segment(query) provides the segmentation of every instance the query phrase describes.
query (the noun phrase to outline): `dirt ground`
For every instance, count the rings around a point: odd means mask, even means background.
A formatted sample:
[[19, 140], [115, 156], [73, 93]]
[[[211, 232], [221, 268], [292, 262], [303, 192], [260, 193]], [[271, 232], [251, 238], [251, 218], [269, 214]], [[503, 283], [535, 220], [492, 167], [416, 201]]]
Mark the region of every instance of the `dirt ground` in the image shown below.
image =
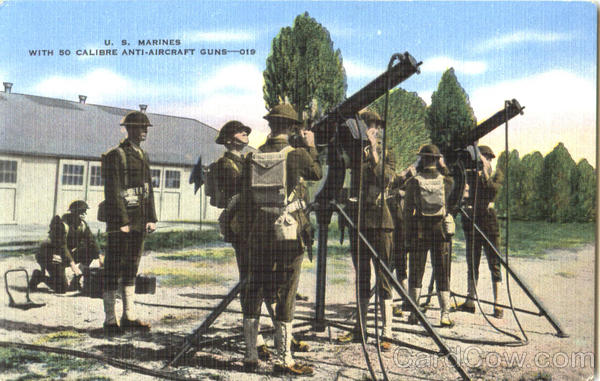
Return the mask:
[[[560, 323], [568, 338], [558, 338], [553, 328], [544, 317], [516, 313], [530, 341], [524, 346], [514, 346], [515, 339], [496, 332], [478, 311], [474, 314], [459, 312], [451, 314], [456, 323], [454, 328], [436, 330], [473, 379], [498, 380], [590, 380], [593, 372], [594, 247], [589, 245], [574, 251], [557, 250], [548, 253], [544, 259], [511, 259], [511, 266], [525, 281]], [[159, 369], [183, 343], [183, 338], [196, 328], [237, 281], [237, 269], [233, 261], [223, 261], [197, 268], [201, 275], [219, 274], [221, 281], [196, 287], [166, 287], [159, 284], [155, 295], [137, 295], [139, 316], [153, 324], [152, 333], [145, 335], [128, 335], [111, 339], [104, 338], [100, 329], [104, 319], [102, 301], [72, 293], [57, 295], [42, 291], [32, 294], [33, 301], [47, 303], [44, 307], [24, 311], [8, 307], [8, 297], [3, 293], [0, 302], [0, 340], [65, 347], [121, 359], [153, 369]], [[315, 267], [306, 258], [299, 291], [310, 298], [308, 302], [298, 301], [296, 311], [296, 331], [311, 347], [311, 352], [295, 354], [297, 359], [312, 364], [315, 369], [314, 379], [361, 380], [369, 376], [360, 344], [336, 345], [335, 339], [343, 330], [333, 327], [321, 332], [313, 332], [307, 324], [312, 318], [315, 289]], [[242, 373], [243, 345], [240, 306], [237, 298], [211, 327], [208, 337], [232, 337], [206, 346], [171, 370], [182, 376], [201, 379], [250, 380], [279, 379], [271, 376], [272, 363], [261, 362], [258, 374]], [[459, 378], [458, 373], [446, 360], [434, 353], [439, 349], [421, 326], [407, 325], [406, 316], [394, 319], [394, 332], [397, 342], [392, 351], [383, 354], [383, 362], [391, 380], [450, 380]], [[353, 322], [354, 302], [354, 276], [350, 259], [329, 260], [326, 317], [340, 325], [350, 326]], [[145, 380], [151, 377], [101, 364], [89, 372], [70, 371], [67, 378], [75, 379], [89, 374], [104, 378]], [[166, 261], [156, 258], [160, 253], [148, 252], [141, 261], [141, 272], [157, 267], [188, 268], [189, 261]], [[452, 265], [452, 289], [464, 295], [466, 288], [466, 262], [460, 256]], [[33, 256], [0, 259], [0, 273], [12, 268], [23, 267], [31, 272], [36, 266]], [[510, 282], [514, 306], [535, 311], [535, 307], [515, 283]], [[496, 326], [519, 336], [518, 327], [510, 311], [506, 309], [504, 319], [489, 318]], [[479, 293], [482, 298], [491, 299], [490, 274], [482, 258]], [[374, 368], [382, 379], [373, 338], [369, 340], [368, 353]], [[425, 314], [434, 326], [438, 327], [439, 311], [435, 297], [434, 306]], [[23, 374], [3, 371], [0, 379], [14, 379]], [[502, 283], [501, 301], [507, 304], [506, 283]], [[263, 330], [273, 327], [266, 317], [260, 320]], [[369, 317], [369, 331], [373, 332], [373, 303]], [[13, 292], [22, 297], [23, 289], [17, 286]], [[491, 306], [482, 305], [484, 313], [490, 313]], [[61, 332], [76, 332], [61, 339]], [[424, 283], [427, 287], [430, 270], [427, 270]], [[267, 335], [267, 341], [272, 346], [272, 337]], [[0, 287], [4, 290], [4, 281], [2, 277]]]

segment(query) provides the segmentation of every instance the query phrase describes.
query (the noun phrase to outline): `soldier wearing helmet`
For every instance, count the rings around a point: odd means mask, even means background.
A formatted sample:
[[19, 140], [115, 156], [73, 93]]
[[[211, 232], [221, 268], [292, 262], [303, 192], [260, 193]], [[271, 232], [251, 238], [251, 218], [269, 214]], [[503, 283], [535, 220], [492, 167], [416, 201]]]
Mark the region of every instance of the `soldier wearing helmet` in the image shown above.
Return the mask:
[[[498, 247], [499, 233], [499, 228], [493, 203], [497, 193], [502, 184], [503, 176], [502, 172], [492, 173], [491, 161], [496, 157], [489, 146], [479, 146], [481, 169], [477, 172], [477, 176], [469, 177], [467, 183], [469, 190], [466, 200], [466, 210], [494, 246]], [[476, 295], [476, 289], [479, 276], [479, 269], [482, 247], [485, 253], [491, 274], [494, 305], [493, 316], [497, 318], [503, 318], [503, 309], [497, 305], [498, 291], [502, 279], [501, 274], [501, 265], [499, 260], [485, 240], [475, 231], [472, 223], [467, 219], [461, 219], [466, 243], [466, 255], [468, 271], [467, 288], [469, 299], [456, 307], [456, 310], [474, 313], [475, 309], [474, 299]]]
[[[102, 172], [105, 182], [104, 186], [106, 219], [108, 238], [105, 265], [104, 291], [103, 295], [105, 315], [104, 329], [107, 334], [116, 334], [126, 330], [136, 330], [149, 331], [150, 325], [137, 318], [134, 307], [134, 283], [140, 262], [145, 236], [155, 230], [156, 217], [148, 154], [140, 146], [147, 136], [148, 127], [152, 126], [146, 114], [138, 111], [131, 111], [122, 118], [120, 125], [127, 129], [127, 138], [121, 141], [119, 145], [103, 155]], [[118, 325], [115, 313], [115, 299], [120, 279], [122, 284], [123, 315]]]
[[[421, 292], [422, 280], [427, 259], [427, 252], [431, 250], [431, 255], [441, 312], [439, 324], [443, 327], [450, 327], [454, 324], [449, 316], [450, 278], [450, 255], [451, 233], [444, 228], [444, 222], [448, 215], [448, 211], [446, 207], [453, 184], [438, 147], [432, 143], [422, 146], [418, 154], [419, 160], [416, 170], [416, 175], [409, 179], [406, 187], [404, 217], [406, 236], [406, 242], [409, 252], [409, 295], [417, 305]], [[408, 321], [413, 324], [417, 323], [416, 313], [412, 311]]]
[[[285, 165], [287, 185], [286, 200], [295, 208], [288, 213], [297, 223], [295, 239], [277, 240], [273, 229], [278, 211], [273, 215], [267, 209], [254, 207], [249, 192], [243, 192], [242, 198], [250, 211], [248, 243], [250, 254], [250, 274], [243, 305], [244, 317], [243, 321], [246, 350], [244, 361], [244, 367], [252, 372], [258, 366], [258, 354], [256, 350], [256, 341], [258, 326], [258, 319], [263, 301], [275, 298], [275, 343], [277, 354], [275, 372], [296, 375], [309, 375], [313, 373], [312, 367], [294, 361], [291, 354], [292, 346], [292, 323], [294, 315], [296, 294], [299, 280], [304, 248], [309, 242], [304, 242], [301, 238], [306, 230], [311, 228], [310, 223], [303, 207], [304, 196], [301, 190], [301, 178], [308, 181], [319, 180], [323, 175], [317, 156], [313, 133], [309, 131], [302, 131], [305, 147], [292, 148], [289, 143], [289, 136], [293, 128], [301, 123], [294, 108], [288, 104], [281, 104], [273, 107], [264, 118], [268, 121], [271, 132], [265, 143], [259, 149], [260, 153], [269, 153], [286, 152]], [[250, 157], [248, 164], [252, 166]]]
[[[86, 213], [89, 208], [86, 202], [82, 200], [76, 200], [70, 204], [68, 212], [61, 217], [55, 215], [50, 224], [49, 239], [43, 243], [36, 255], [36, 259], [42, 270], [34, 270], [29, 286], [31, 290], [35, 290], [40, 282], [46, 283], [54, 292], [61, 293], [79, 289], [81, 275], [94, 259], [100, 259], [101, 264], [104, 258], [100, 253], [97, 243], [88, 225], [84, 219]], [[68, 265], [76, 276], [70, 281], [67, 278], [65, 270]]]
[[[390, 264], [393, 241], [394, 222], [385, 195], [386, 191], [394, 179], [395, 175], [395, 160], [392, 152], [386, 152], [384, 164], [382, 158], [382, 142], [384, 122], [375, 111], [368, 110], [361, 113], [360, 117], [367, 125], [366, 133], [368, 142], [361, 157], [361, 161], [356, 167], [352, 168], [353, 178], [351, 182], [350, 195], [348, 210], [354, 221], [358, 221], [360, 214], [360, 222], [361, 232], [377, 252], [384, 263]], [[358, 279], [360, 296], [357, 307], [358, 311], [354, 329], [338, 338], [339, 343], [356, 342], [361, 340], [359, 317], [363, 321], [363, 326], [366, 330], [366, 319], [370, 296], [371, 270], [371, 254], [367, 245], [353, 233], [350, 235], [352, 259], [355, 268], [359, 267]], [[383, 327], [383, 338], [381, 342], [381, 349], [387, 351], [391, 349], [391, 343], [388, 339], [392, 339], [392, 293], [390, 281], [375, 261], [375, 267], [377, 274], [377, 285], [380, 295], [381, 306], [380, 310]], [[384, 186], [384, 195], [381, 189], [382, 182]]]

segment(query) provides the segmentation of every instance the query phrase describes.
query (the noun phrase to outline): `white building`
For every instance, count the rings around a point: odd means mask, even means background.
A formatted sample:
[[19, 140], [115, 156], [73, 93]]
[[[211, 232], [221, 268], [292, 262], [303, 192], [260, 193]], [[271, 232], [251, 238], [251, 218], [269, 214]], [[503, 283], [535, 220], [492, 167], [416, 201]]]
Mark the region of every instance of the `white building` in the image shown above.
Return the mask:
[[[80, 96], [79, 102], [22, 94], [11, 93], [12, 84], [5, 83], [5, 89], [0, 95], [0, 224], [47, 224], [53, 215], [63, 214], [74, 199], [83, 199], [90, 205], [87, 221], [96, 221], [98, 203], [103, 200], [103, 180], [100, 174], [100, 158], [102, 153], [119, 144], [120, 140], [126, 137], [125, 129], [119, 125], [120, 120], [129, 110], [85, 103], [85, 96]], [[204, 194], [204, 186], [194, 195], [194, 187], [188, 181], [193, 167], [201, 155], [203, 164], [209, 164], [222, 154], [223, 147], [214, 143], [218, 131], [213, 128], [194, 119], [147, 113], [153, 127], [149, 128], [148, 139], [142, 145], [150, 157], [157, 215], [160, 221], [187, 221], [216, 220], [219, 210], [211, 206]]]

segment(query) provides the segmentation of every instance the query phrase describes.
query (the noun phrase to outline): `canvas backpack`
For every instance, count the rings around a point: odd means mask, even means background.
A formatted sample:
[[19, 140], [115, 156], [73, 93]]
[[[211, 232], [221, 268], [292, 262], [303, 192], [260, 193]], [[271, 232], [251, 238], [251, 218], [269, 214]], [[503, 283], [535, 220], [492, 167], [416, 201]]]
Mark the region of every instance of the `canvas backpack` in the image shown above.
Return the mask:
[[434, 178], [426, 178], [419, 174], [415, 176], [415, 178], [418, 184], [417, 199], [417, 214], [422, 217], [438, 217], [442, 218], [446, 215], [444, 177], [442, 174], [438, 174], [438, 176]]
[[266, 153], [252, 153], [249, 157], [249, 188], [253, 204], [264, 211], [273, 215], [274, 219], [273, 225], [274, 239], [278, 241], [296, 240], [298, 237], [298, 223], [291, 213], [304, 207], [302, 199], [294, 199], [296, 192], [292, 192], [289, 198], [287, 192], [287, 155], [295, 148], [288, 146], [278, 152]]
[[249, 187], [253, 203], [259, 207], [266, 207], [283, 208], [288, 204], [287, 189], [287, 169], [286, 163], [287, 155], [295, 148], [287, 146], [279, 152], [272, 152], [266, 153], [262, 152], [256, 153], [251, 153], [248, 160], [249, 164]]
[[226, 208], [228, 200], [226, 198], [222, 188], [219, 183], [218, 162], [214, 162], [210, 164], [206, 170], [206, 174], [205, 193], [209, 197], [211, 205], [220, 208]]

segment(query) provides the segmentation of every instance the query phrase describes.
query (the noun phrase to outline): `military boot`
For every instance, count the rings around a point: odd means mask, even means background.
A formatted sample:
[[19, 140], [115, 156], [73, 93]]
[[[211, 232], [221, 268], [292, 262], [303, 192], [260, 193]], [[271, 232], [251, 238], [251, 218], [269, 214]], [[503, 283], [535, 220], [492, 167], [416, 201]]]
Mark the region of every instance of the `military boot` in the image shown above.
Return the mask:
[[498, 296], [498, 292], [500, 281], [493, 281], [492, 286], [493, 290], [494, 304], [494, 311], [493, 316], [496, 318], [501, 319], [503, 316], [503, 309], [496, 304], [498, 304], [497, 300]]
[[126, 330], [138, 331], [142, 332], [146, 332], [150, 331], [151, 325], [137, 318], [135, 314], [134, 300], [135, 288], [134, 286], [123, 286], [122, 298], [123, 300], [123, 314], [121, 320], [121, 329]]
[[[404, 316], [403, 315], [403, 311], [407, 310], [406, 305], [405, 306], [406, 302], [404, 299], [401, 304], [397, 304], [393, 306], [393, 316], [400, 317]], [[407, 291], [408, 293], [408, 284], [407, 279], [403, 279], [400, 283], [403, 289]]]
[[259, 321], [255, 318], [249, 318], [243, 317], [243, 332], [246, 346], [246, 350], [243, 362], [244, 371], [249, 372], [255, 372], [258, 367], [258, 354], [256, 342], [257, 338]]
[[117, 322], [115, 310], [116, 291], [104, 291], [103, 296], [103, 301], [105, 316], [105, 321], [103, 326], [104, 334], [107, 336], [113, 336], [122, 334], [123, 332]]
[[468, 283], [468, 298], [462, 303], [451, 307], [450, 310], [452, 312], [459, 311], [471, 313], [475, 313], [475, 304], [474, 300], [476, 297], [476, 285], [469, 276]]
[[440, 320], [440, 327], [446, 327], [450, 328], [454, 326], [454, 322], [450, 319], [449, 315], [450, 293], [449, 291], [438, 291], [438, 297], [441, 311]]
[[393, 338], [392, 325], [393, 321], [392, 308], [393, 299], [382, 299], [381, 303], [382, 321], [382, 327], [383, 325], [382, 333], [382, 337], [380, 342], [380, 346], [382, 351], [387, 351], [391, 350], [392, 345], [387, 339]]
[[[418, 302], [421, 292], [421, 288], [417, 288], [411, 287], [409, 290], [409, 294], [410, 298], [414, 301], [417, 306], [419, 306], [419, 302]], [[410, 324], [417, 324], [418, 320], [416, 312], [412, 311], [411, 310], [411, 314], [409, 316], [407, 323]]]
[[275, 341], [277, 353], [277, 359], [274, 365], [274, 373], [277, 375], [283, 374], [294, 375], [311, 375], [314, 373], [313, 368], [307, 365], [296, 362], [293, 358], [291, 352], [292, 330], [292, 322], [284, 322], [276, 321], [275, 326]]

